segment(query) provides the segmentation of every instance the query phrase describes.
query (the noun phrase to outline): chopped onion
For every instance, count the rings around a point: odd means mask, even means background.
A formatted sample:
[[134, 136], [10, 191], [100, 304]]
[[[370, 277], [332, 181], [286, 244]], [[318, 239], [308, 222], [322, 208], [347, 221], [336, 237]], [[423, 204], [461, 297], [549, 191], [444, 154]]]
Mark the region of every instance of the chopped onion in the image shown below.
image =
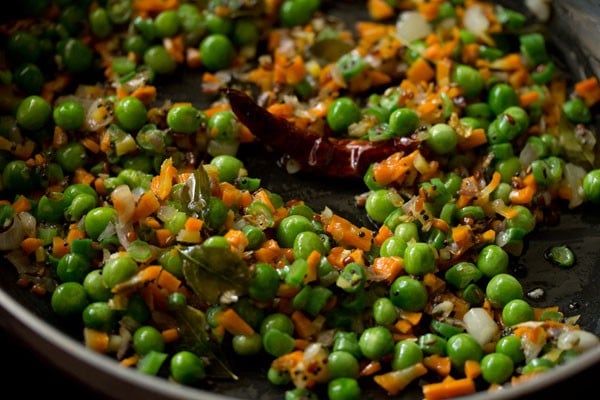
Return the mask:
[[157, 217], [160, 221], [164, 222], [168, 221], [176, 215], [177, 209], [174, 207], [169, 205], [165, 205], [160, 207], [157, 212]]
[[521, 165], [530, 165], [533, 161], [538, 159], [539, 157], [535, 149], [531, 143], [526, 143], [519, 155], [519, 159], [521, 163]]
[[15, 215], [12, 219], [10, 226], [0, 234], [0, 251], [13, 250], [19, 248], [22, 241], [26, 236], [25, 231], [23, 224], [19, 215]]
[[543, 22], [548, 21], [551, 12], [551, 8], [550, 6], [551, 0], [525, 0], [525, 4], [528, 9], [535, 15], [537, 19]]
[[483, 8], [479, 5], [474, 5], [467, 8], [464, 14], [463, 21], [464, 26], [467, 30], [472, 32], [476, 35], [480, 37], [485, 36], [486, 32], [489, 28], [490, 24], [486, 16]]
[[582, 182], [586, 174], [586, 170], [579, 166], [569, 162], [570, 163], [566, 163], [564, 170], [564, 175], [567, 185], [571, 192], [571, 198], [568, 205], [571, 209], [576, 207], [582, 204], [584, 200], [584, 195], [583, 191]]
[[462, 317], [467, 331], [481, 346], [483, 346], [492, 341], [497, 337], [500, 332], [498, 325], [484, 308], [476, 307], [471, 309]]
[[417, 11], [406, 11], [400, 15], [396, 24], [396, 30], [397, 36], [403, 43], [408, 44], [415, 40], [422, 39], [429, 35], [432, 31], [431, 27], [423, 15], [422, 15]]
[[558, 338], [557, 343], [557, 347], [563, 350], [570, 350], [572, 349], [581, 352], [588, 350], [600, 344], [600, 339], [595, 335], [589, 332], [582, 330], [572, 330], [563, 332]]

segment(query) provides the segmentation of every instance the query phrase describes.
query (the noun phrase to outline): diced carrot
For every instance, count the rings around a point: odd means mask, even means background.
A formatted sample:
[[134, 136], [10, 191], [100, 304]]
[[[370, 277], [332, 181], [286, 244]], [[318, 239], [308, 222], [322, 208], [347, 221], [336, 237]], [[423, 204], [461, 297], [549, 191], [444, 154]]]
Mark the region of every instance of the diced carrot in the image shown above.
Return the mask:
[[161, 336], [162, 336], [165, 343], [171, 343], [178, 340], [179, 338], [179, 333], [177, 329], [175, 328], [169, 328], [162, 331], [161, 332]]
[[294, 324], [295, 330], [299, 337], [303, 339], [307, 339], [316, 333], [316, 329], [312, 322], [303, 312], [299, 310], [295, 310], [290, 317]]
[[394, 16], [394, 9], [387, 1], [383, 0], [368, 0], [367, 5], [368, 12], [372, 19], [378, 21], [385, 20]]
[[531, 90], [520, 94], [519, 98], [521, 107], [527, 107], [532, 104], [539, 100], [540, 96], [538, 91], [534, 90]]
[[576, 83], [574, 89], [575, 93], [580, 96], [584, 100], [587, 105], [591, 107], [600, 101], [600, 85], [598, 79], [595, 77], [591, 77]]
[[133, 9], [139, 12], [141, 11], [148, 12], [156, 13], [158, 12], [177, 8], [179, 4], [179, 0], [133, 0]]
[[464, 378], [462, 379], [450, 380], [437, 383], [427, 384], [423, 386], [423, 392], [425, 400], [438, 400], [467, 395], [475, 393], [476, 389], [474, 380], [469, 378]]
[[54, 149], [58, 149], [62, 147], [67, 144], [69, 139], [67, 134], [65, 130], [57, 126], [56, 126], [53, 133], [52, 146]]
[[430, 293], [434, 293], [444, 288], [445, 286], [445, 281], [434, 274], [433, 273], [429, 273], [424, 275], [423, 279], [423, 283], [427, 288]]
[[430, 370], [435, 372], [441, 376], [448, 376], [451, 371], [451, 362], [449, 357], [442, 356], [438, 354], [434, 354], [426, 357], [423, 360], [424, 365]]
[[23, 195], [18, 195], [14, 202], [11, 205], [16, 215], [17, 214], [21, 212], [30, 211], [32, 206], [31, 205], [30, 201]]
[[468, 378], [472, 379], [476, 379], [481, 373], [481, 367], [479, 362], [475, 360], [467, 360], [465, 363], [464, 368], [465, 376]]
[[136, 220], [140, 220], [146, 218], [150, 216], [157, 211], [160, 207], [160, 203], [157, 198], [153, 191], [147, 191], [141, 195], [135, 207], [133, 219]]
[[151, 105], [155, 100], [157, 96], [157, 90], [155, 86], [150, 85], [146, 85], [138, 88], [133, 91], [129, 96], [135, 97], [147, 106]]
[[216, 322], [224, 327], [227, 331], [233, 335], [243, 335], [248, 336], [253, 334], [254, 330], [233, 308], [229, 307], [221, 312], [216, 317]]
[[172, 293], [178, 291], [181, 286], [182, 282], [170, 272], [161, 267], [160, 272], [156, 280], [158, 285], [163, 288]]
[[487, 137], [484, 129], [480, 128], [475, 128], [477, 129], [472, 129], [468, 137], [460, 137], [459, 140], [458, 147], [462, 150], [468, 150], [473, 149], [483, 144], [487, 143]]
[[274, 264], [282, 255], [282, 250], [277, 242], [273, 239], [269, 239], [263, 243], [259, 249], [255, 250], [254, 254], [258, 262], [265, 262], [270, 264]]
[[403, 259], [399, 257], [391, 256], [387, 257], [378, 257], [374, 259], [369, 269], [379, 278], [384, 280], [390, 284], [399, 276], [403, 269]]
[[421, 82], [428, 82], [432, 81], [435, 76], [435, 70], [431, 66], [427, 60], [423, 58], [419, 58], [414, 62], [412, 63], [408, 70], [406, 74], [408, 79], [416, 83]]
[[388, 225], [382, 224], [377, 233], [373, 239], [373, 241], [377, 246], [381, 246], [385, 240], [393, 235], [393, 234], [392, 230], [387, 226]]
[[77, 168], [74, 172], [74, 174], [72, 180], [73, 183], [78, 183], [90, 185], [94, 182], [95, 178], [94, 176], [83, 168]]
[[509, 194], [509, 198], [512, 203], [521, 205], [530, 204], [533, 200], [534, 197], [537, 192], [537, 184], [534, 177], [532, 173], [530, 173], [523, 178], [523, 188], [513, 189]]
[[373, 174], [376, 182], [381, 185], [387, 185], [393, 182], [402, 183], [406, 174], [410, 169], [414, 169], [414, 161], [420, 150], [416, 150], [408, 155], [405, 155], [400, 152], [395, 153], [379, 163], [376, 163], [373, 169]]
[[204, 223], [204, 221], [196, 217], [191, 216], [189, 217], [188, 217], [185, 223], [184, 228], [189, 231], [195, 232], [199, 232], [202, 228]]
[[303, 283], [306, 284], [317, 280], [318, 276], [318, 269], [321, 259], [321, 254], [317, 250], [313, 250], [307, 258], [307, 264], [308, 266], [306, 274], [303, 280]]
[[152, 190], [160, 200], [165, 200], [169, 195], [171, 191], [173, 180], [177, 173], [177, 169], [173, 166], [171, 158], [166, 158], [163, 162], [161, 166], [159, 176], [155, 176], [152, 180], [151, 187]]
[[166, 247], [169, 245], [175, 240], [175, 236], [169, 229], [165, 228], [160, 228], [162, 229], [156, 229], [155, 232], [156, 238], [158, 243], [160, 247]]
[[230, 245], [231, 249], [236, 253], [241, 254], [245, 250], [249, 243], [249, 241], [245, 234], [240, 230], [233, 229], [229, 229], [224, 236]]
[[139, 360], [139, 356], [137, 355], [132, 355], [132, 356], [125, 358], [119, 362], [122, 367], [131, 367], [136, 365]]
[[401, 310], [400, 315], [401, 318], [407, 321], [412, 325], [414, 326], [418, 325], [422, 318], [423, 314], [422, 312], [411, 312], [403, 310]]
[[358, 227], [346, 219], [343, 218], [338, 215], [334, 214], [325, 226], [325, 231], [331, 235], [335, 241], [342, 245], [349, 246], [360, 249], [368, 252], [372, 244], [373, 232], [365, 227]]
[[292, 104], [288, 103], [276, 103], [274, 104], [273, 104], [267, 108], [268, 111], [276, 116], [287, 119], [293, 117], [294, 113], [294, 108]]
[[394, 328], [401, 333], [405, 334], [411, 331], [413, 327], [413, 325], [409, 322], [405, 320], [401, 319], [394, 324]]
[[360, 376], [369, 376], [373, 375], [378, 372], [381, 371], [382, 367], [381, 363], [376, 360], [372, 360], [366, 364], [360, 371]]
[[90, 137], [85, 137], [80, 140], [80, 143], [88, 150], [94, 154], [96, 154], [100, 152], [100, 147], [98, 142]]
[[100, 353], [105, 353], [108, 351], [109, 341], [109, 335], [105, 332], [89, 328], [84, 328], [84, 342], [86, 347]]
[[38, 238], [29, 237], [24, 239], [21, 243], [21, 247], [25, 253], [30, 254], [37, 250], [37, 249], [43, 245], [43, 241], [42, 240]]
[[66, 254], [70, 251], [70, 247], [66, 241], [61, 237], [59, 236], [55, 236], [54, 238], [53, 236], [52, 247], [52, 255], [58, 258], [60, 258]]
[[451, 82], [451, 72], [453, 63], [451, 59], [447, 58], [443, 58], [436, 62], [436, 82], [439, 88], [443, 88], [449, 86]]

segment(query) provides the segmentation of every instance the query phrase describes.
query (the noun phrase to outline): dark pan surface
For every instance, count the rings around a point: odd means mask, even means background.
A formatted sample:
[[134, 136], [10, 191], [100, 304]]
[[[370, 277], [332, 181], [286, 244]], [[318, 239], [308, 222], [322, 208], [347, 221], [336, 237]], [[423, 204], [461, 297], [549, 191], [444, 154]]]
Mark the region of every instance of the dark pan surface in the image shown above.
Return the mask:
[[[2, 264], [0, 271], [0, 327], [23, 343], [32, 352], [70, 378], [78, 380], [102, 397], [122, 399], [283, 399], [283, 391], [266, 382], [267, 363], [257, 360], [234, 365], [241, 378], [239, 382], [214, 382], [201, 390], [167, 384], [161, 380], [141, 375], [135, 371], [119, 368], [115, 362], [107, 357], [90, 352], [81, 343], [80, 327], [68, 326], [51, 312], [47, 299], [37, 298], [16, 285], [16, 274], [12, 268]], [[600, 335], [600, 274], [597, 269], [597, 261], [600, 257], [600, 212], [597, 207], [589, 205], [575, 211], [564, 210], [559, 225], [540, 227], [530, 237], [525, 254], [512, 264], [513, 271], [522, 281], [526, 293], [541, 288], [544, 295], [537, 299], [528, 298], [534, 306], [557, 305], [568, 316], [581, 315], [580, 324], [582, 328]], [[366, 190], [362, 182], [344, 182], [312, 176], [287, 174], [277, 163], [277, 157], [256, 144], [242, 148], [240, 155], [252, 176], [262, 178], [262, 185], [288, 199], [301, 198], [317, 211], [327, 207], [359, 224], [370, 225], [363, 211], [355, 207], [355, 196]], [[600, 76], [600, 49], [593, 42], [599, 40], [600, 1], [573, 0], [568, 2], [555, 1], [555, 15], [561, 16], [552, 21], [550, 32], [554, 39], [553, 44], [564, 56], [566, 64], [576, 77], [593, 72]], [[566, 382], [589, 368], [597, 370], [600, 363], [600, 347], [580, 357], [575, 363], [557, 368], [532, 381], [498, 393], [479, 393], [469, 399], [530, 398], [544, 388], [557, 382]], [[159, 91], [163, 97], [178, 101], [191, 101], [197, 105], [205, 105], [207, 100], [201, 94], [198, 75], [184, 74], [174, 81], [166, 82]], [[546, 249], [559, 244], [568, 244], [574, 251], [578, 260], [573, 268], [564, 270], [554, 266], [544, 259]], [[361, 17], [356, 11], [356, 2], [333, 2], [337, 13], [351, 22]], [[380, 391], [371, 391], [365, 399], [389, 398]], [[396, 398], [417, 399], [421, 395], [417, 392], [407, 392]], [[523, 2], [508, 2], [514, 5]], [[576, 48], [572, 43], [580, 43]]]

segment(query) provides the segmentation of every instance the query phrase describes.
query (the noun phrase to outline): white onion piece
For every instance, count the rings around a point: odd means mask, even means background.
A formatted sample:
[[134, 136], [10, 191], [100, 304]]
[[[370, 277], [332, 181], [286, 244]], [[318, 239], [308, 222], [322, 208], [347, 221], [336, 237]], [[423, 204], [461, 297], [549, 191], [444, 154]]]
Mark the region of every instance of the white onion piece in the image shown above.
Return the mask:
[[550, 16], [551, 10], [550, 4], [552, 2], [549, 0], [525, 0], [525, 4], [528, 9], [535, 15], [537, 19], [543, 22], [547, 22]]
[[483, 9], [480, 5], [473, 5], [472, 7], [468, 7], [465, 12], [463, 18], [463, 23], [466, 29], [472, 32], [479, 37], [484, 36], [490, 25], [488, 20]]
[[519, 159], [521, 163], [521, 165], [527, 166], [531, 165], [531, 163], [539, 158], [537, 153], [531, 143], [527, 143], [523, 148], [521, 151], [519, 155]]
[[12, 222], [9, 228], [4, 231], [0, 234], [0, 251], [13, 250], [19, 248], [22, 241], [25, 237], [25, 231], [22, 224], [21, 220], [18, 215], [13, 217]]
[[25, 235], [31, 237], [35, 237], [36, 233], [36, 219], [31, 213], [23, 211], [25, 212], [19, 212], [18, 216], [24, 229]]
[[123, 184], [116, 187], [112, 192], [110, 196], [114, 204], [120, 204], [118, 216], [118, 220], [123, 223], [130, 221], [133, 216], [135, 209], [135, 199], [128, 185]]
[[562, 350], [568, 350], [572, 349], [578, 352], [586, 351], [600, 344], [600, 339], [595, 335], [589, 332], [581, 330], [573, 330], [571, 331], [566, 331], [560, 334], [557, 341], [557, 347]]
[[497, 324], [484, 308], [478, 307], [470, 309], [463, 317], [463, 321], [465, 325], [467, 332], [482, 346], [492, 341], [500, 332]]
[[431, 27], [425, 18], [417, 11], [407, 11], [400, 15], [396, 24], [396, 32], [398, 37], [403, 43], [407, 44], [415, 40], [422, 39], [424, 38], [432, 32]]
[[165, 205], [160, 207], [157, 212], [157, 217], [160, 221], [164, 222], [168, 221], [176, 215], [177, 209], [174, 207], [169, 205]]
[[583, 191], [582, 182], [586, 174], [586, 170], [579, 166], [572, 163], [566, 163], [564, 170], [564, 178], [567, 182], [567, 186], [571, 189], [571, 194], [572, 196], [569, 202], [569, 208], [574, 208], [582, 204], [584, 200], [584, 195]]

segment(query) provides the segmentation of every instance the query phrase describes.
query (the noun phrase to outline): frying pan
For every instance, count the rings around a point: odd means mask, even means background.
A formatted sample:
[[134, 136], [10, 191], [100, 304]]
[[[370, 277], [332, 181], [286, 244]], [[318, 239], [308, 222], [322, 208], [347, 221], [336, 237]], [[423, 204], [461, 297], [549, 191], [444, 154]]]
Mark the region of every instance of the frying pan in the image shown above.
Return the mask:
[[[15, 365], [2, 379], [4, 391], [15, 386], [25, 372], [29, 382], [45, 382], [37, 375], [54, 371], [52, 387], [58, 390], [72, 388], [74, 382], [86, 388], [84, 394], [97, 398], [165, 400], [178, 399], [283, 399], [283, 390], [270, 385], [266, 379], [267, 363], [258, 359], [232, 364], [241, 379], [237, 382], [217, 381], [202, 389], [198, 389], [167, 383], [163, 380], [141, 374], [134, 370], [120, 368], [112, 358], [89, 351], [81, 343], [81, 327], [67, 324], [52, 313], [47, 298], [39, 298], [16, 285], [17, 276], [13, 268], [0, 260], [0, 327], [7, 340], [0, 343], [2, 354], [9, 354], [8, 366]], [[567, 316], [581, 315], [579, 322], [582, 328], [600, 336], [600, 273], [595, 266], [600, 254], [600, 213], [589, 203], [576, 210], [563, 210], [559, 225], [539, 227], [529, 238], [524, 254], [511, 265], [512, 272], [519, 277], [526, 293], [541, 288], [544, 296], [527, 299], [535, 306], [557, 305]], [[245, 162], [251, 176], [260, 177], [264, 186], [288, 199], [302, 198], [317, 211], [327, 207], [358, 224], [371, 225], [363, 210], [356, 209], [354, 196], [366, 190], [362, 182], [346, 182], [301, 174], [290, 175], [277, 164], [278, 156], [255, 144], [241, 148], [240, 158]], [[550, 45], [554, 53], [560, 54], [565, 66], [576, 79], [593, 74], [600, 77], [600, 48], [595, 44], [600, 38], [600, 1], [571, 0], [553, 2], [553, 17], [549, 23]], [[600, 369], [600, 346], [579, 357], [577, 361], [560, 366], [534, 379], [501, 391], [471, 395], [468, 399], [479, 400], [556, 397], [561, 393], [580, 394], [585, 386], [597, 384], [594, 379]], [[183, 73], [175, 79], [159, 83], [159, 93], [165, 99], [176, 101], [191, 101], [199, 107], [207, 105], [207, 99], [201, 96], [198, 75]], [[575, 252], [577, 259], [575, 266], [567, 270], [553, 266], [543, 258], [547, 249], [558, 244], [568, 244]], [[365, 17], [363, 3], [338, 1], [330, 4], [332, 11], [350, 23]], [[27, 394], [48, 394], [48, 386], [32, 384], [24, 388]], [[364, 399], [388, 399], [381, 390], [366, 390]], [[402, 393], [398, 399], [420, 399], [419, 390]], [[503, 1], [507, 6], [523, 10], [522, 1]]]

